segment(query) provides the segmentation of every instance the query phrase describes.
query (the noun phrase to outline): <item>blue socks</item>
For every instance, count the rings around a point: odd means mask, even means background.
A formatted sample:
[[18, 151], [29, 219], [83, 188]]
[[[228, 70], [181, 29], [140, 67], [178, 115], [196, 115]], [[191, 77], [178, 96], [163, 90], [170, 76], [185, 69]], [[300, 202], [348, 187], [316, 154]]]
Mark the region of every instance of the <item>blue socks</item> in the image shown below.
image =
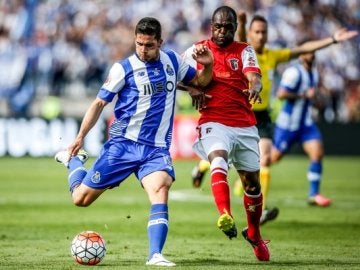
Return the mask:
[[80, 158], [76, 156], [70, 159], [68, 167], [69, 168], [68, 185], [69, 183], [70, 192], [72, 193], [74, 188], [81, 183], [83, 179], [87, 173], [86, 169], [83, 166], [83, 162], [79, 159]]
[[156, 253], [161, 253], [167, 236], [168, 228], [168, 208], [167, 204], [153, 204], [151, 207], [149, 219], [148, 224], [149, 250], [149, 259]]
[[321, 177], [322, 175], [322, 165], [321, 161], [311, 161], [310, 166], [309, 166], [307, 175], [309, 183], [309, 197], [312, 197], [318, 194], [319, 193]]

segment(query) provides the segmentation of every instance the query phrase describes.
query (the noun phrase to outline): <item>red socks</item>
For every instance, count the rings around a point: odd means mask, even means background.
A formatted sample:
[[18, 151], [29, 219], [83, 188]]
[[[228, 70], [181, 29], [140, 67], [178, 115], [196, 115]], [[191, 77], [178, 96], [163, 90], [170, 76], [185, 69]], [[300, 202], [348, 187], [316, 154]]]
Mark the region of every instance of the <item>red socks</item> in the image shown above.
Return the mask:
[[226, 169], [219, 167], [214, 167], [216, 168], [211, 168], [211, 187], [216, 206], [217, 206], [220, 215], [226, 213], [227, 213], [232, 216], [230, 208], [230, 192], [227, 180], [227, 167]]
[[253, 241], [258, 241], [261, 239], [260, 230], [260, 219], [262, 212], [262, 204], [263, 198], [261, 193], [258, 195], [249, 195], [245, 193], [244, 194], [244, 206], [246, 211], [248, 227], [248, 237]]

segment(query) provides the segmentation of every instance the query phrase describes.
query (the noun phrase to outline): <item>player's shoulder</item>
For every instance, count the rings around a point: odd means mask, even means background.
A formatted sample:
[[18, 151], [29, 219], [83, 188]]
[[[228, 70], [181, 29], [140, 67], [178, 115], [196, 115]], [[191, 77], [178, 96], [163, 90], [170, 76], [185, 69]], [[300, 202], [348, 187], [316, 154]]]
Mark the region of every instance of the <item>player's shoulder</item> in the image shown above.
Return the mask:
[[202, 44], [208, 46], [208, 48], [210, 44], [210, 40], [209, 39], [206, 39], [198, 41], [193, 45], [198, 45]]
[[291, 79], [296, 79], [301, 76], [301, 68], [298, 63], [290, 65], [284, 70], [283, 76], [284, 78]]
[[242, 52], [255, 54], [255, 51], [253, 47], [249, 44], [245, 42], [238, 41], [234, 41], [231, 46], [231, 50], [239, 52]]
[[239, 46], [244, 47], [250, 46], [249, 43], [242, 41], [233, 41], [233, 43], [235, 46]]

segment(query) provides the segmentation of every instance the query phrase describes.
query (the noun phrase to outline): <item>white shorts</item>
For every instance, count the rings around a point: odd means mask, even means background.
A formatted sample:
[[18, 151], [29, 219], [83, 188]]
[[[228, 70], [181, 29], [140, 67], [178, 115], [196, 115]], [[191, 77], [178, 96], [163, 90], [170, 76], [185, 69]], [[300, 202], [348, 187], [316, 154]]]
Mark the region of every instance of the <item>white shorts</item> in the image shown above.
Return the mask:
[[215, 150], [223, 150], [227, 151], [229, 159], [229, 164], [231, 164], [238, 170], [242, 170], [252, 172], [259, 170], [260, 166], [259, 145], [258, 146], [259, 138], [258, 131], [256, 126], [242, 128], [226, 126], [222, 124], [213, 122], [209, 122], [199, 126], [199, 137], [194, 144], [193, 148], [197, 155], [204, 160], [208, 160], [208, 155]]

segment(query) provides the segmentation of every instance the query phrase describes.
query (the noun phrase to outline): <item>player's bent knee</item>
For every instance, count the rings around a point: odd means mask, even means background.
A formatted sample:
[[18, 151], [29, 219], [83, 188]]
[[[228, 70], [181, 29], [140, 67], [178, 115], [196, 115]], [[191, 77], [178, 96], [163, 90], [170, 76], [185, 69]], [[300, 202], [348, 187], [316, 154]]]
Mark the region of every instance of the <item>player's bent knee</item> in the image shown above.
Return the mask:
[[92, 200], [88, 200], [84, 198], [81, 198], [73, 197], [73, 202], [75, 206], [82, 207], [86, 207], [90, 205], [91, 205], [92, 201], [93, 202]]

